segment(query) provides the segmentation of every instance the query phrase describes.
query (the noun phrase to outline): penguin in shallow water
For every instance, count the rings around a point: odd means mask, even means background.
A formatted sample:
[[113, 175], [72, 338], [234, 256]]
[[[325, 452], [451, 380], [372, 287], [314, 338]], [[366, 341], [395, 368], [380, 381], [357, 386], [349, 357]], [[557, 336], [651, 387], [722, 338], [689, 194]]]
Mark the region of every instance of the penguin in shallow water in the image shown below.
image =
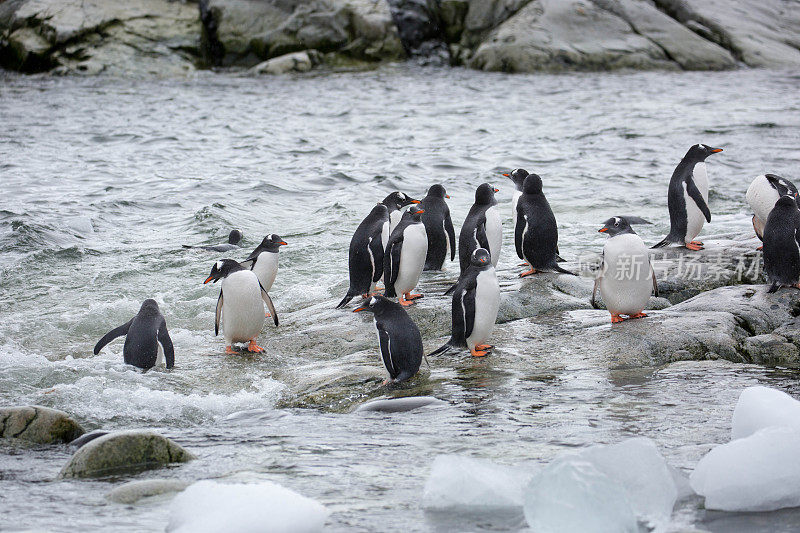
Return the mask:
[[183, 245], [184, 248], [189, 248], [200, 249], [217, 252], [225, 252], [237, 249], [240, 247], [240, 243], [243, 236], [240, 230], [234, 229], [229, 234], [228, 243], [217, 245], [198, 245], [200, 246]]
[[278, 258], [280, 247], [288, 244], [279, 236], [275, 234], [268, 234], [262, 241], [253, 251], [241, 264], [244, 268], [248, 268], [256, 274], [263, 288], [268, 292], [271, 288], [275, 280], [278, 268]]
[[798, 190], [794, 184], [790, 181], [774, 174], [764, 174], [756, 177], [747, 189], [746, 196], [747, 201], [754, 213], [752, 221], [755, 232], [759, 239], [763, 240], [764, 227], [771, 211], [780, 197], [788, 195], [794, 198], [796, 202], [800, 201], [798, 197]]
[[453, 292], [451, 313], [452, 317], [452, 330], [451, 337], [447, 343], [429, 355], [441, 354], [451, 348], [468, 348], [474, 357], [486, 356], [493, 347], [486, 343], [494, 327], [499, 307], [500, 289], [495, 270], [488, 251], [483, 248], [478, 248], [472, 254], [470, 265], [460, 277]]
[[384, 253], [384, 269], [385, 297], [399, 297], [399, 303], [403, 306], [411, 305], [415, 299], [421, 298], [423, 294], [410, 294], [417, 284], [424, 267], [428, 246], [427, 233], [421, 219], [424, 210], [412, 208], [404, 214], [400, 222], [392, 232]]
[[111, 341], [121, 336], [126, 335], [123, 350], [124, 362], [142, 369], [149, 369], [165, 360], [167, 370], [174, 367], [174, 348], [167, 327], [165, 319], [161, 313], [157, 303], [151, 299], [147, 299], [142, 304], [136, 316], [124, 324], [110, 331], [99, 340], [94, 348], [95, 356]]
[[525, 169], [515, 169], [508, 173], [501, 174], [504, 176], [509, 178], [513, 181], [515, 188], [512, 197], [512, 216], [514, 227], [516, 227], [517, 217], [517, 206], [519, 198], [523, 193], [525, 180], [529, 174]]
[[776, 292], [780, 286], [792, 286], [800, 289], [800, 211], [793, 196], [781, 196], [768, 216], [763, 235], [763, 254], [765, 275], [772, 284], [768, 292]]
[[226, 343], [226, 354], [236, 354], [232, 347], [233, 343], [249, 343], [247, 350], [251, 352], [260, 352], [264, 350], [256, 344], [256, 338], [260, 333], [265, 321], [263, 303], [267, 305], [276, 326], [279, 324], [278, 316], [271, 299], [260, 283], [255, 273], [242, 267], [238, 262], [230, 259], [222, 259], [214, 264], [210, 274], [204, 283], [222, 281], [215, 314], [215, 336], [219, 334], [220, 320]]
[[658, 248], [673, 244], [680, 244], [691, 250], [697, 251], [703, 248], [703, 243], [693, 240], [700, 232], [705, 222], [711, 222], [711, 214], [707, 204], [709, 187], [705, 160], [708, 156], [724, 151], [720, 148], [713, 148], [701, 143], [691, 147], [673, 172], [668, 189], [668, 205], [671, 226], [669, 234], [660, 242], [651, 248]]
[[595, 280], [591, 301], [592, 307], [597, 308], [595, 297], [598, 289], [611, 316], [612, 323], [623, 322], [622, 314], [632, 319], [646, 317], [644, 310], [652, 293], [658, 296], [657, 282], [646, 245], [630, 226], [631, 223], [650, 223], [637, 217], [617, 216], [607, 220], [599, 231], [610, 236], [604, 246], [601, 265]]
[[386, 196], [382, 202], [387, 208], [389, 212], [389, 221], [385, 226], [383, 243], [384, 249], [391, 233], [399, 223], [404, 213], [403, 208], [412, 204], [419, 204], [420, 200], [414, 199], [399, 191], [395, 191]]
[[354, 312], [368, 311], [374, 313], [374, 321], [378, 336], [382, 359], [390, 377], [384, 384], [402, 382], [414, 376], [419, 370], [423, 355], [423, 346], [420, 332], [416, 325], [400, 305], [380, 295], [374, 295], [368, 302], [366, 306], [355, 309]]
[[520, 274], [520, 278], [542, 271], [549, 270], [567, 274], [578, 275], [558, 266], [558, 231], [555, 217], [542, 190], [542, 180], [537, 174], [531, 174], [526, 177], [524, 184], [524, 190], [517, 204], [517, 214], [515, 230], [515, 245], [518, 257], [528, 264], [529, 270]]
[[488, 250], [491, 256], [492, 265], [496, 267], [500, 254], [502, 242], [502, 229], [495, 194], [499, 190], [484, 182], [476, 189], [475, 202], [469, 211], [460, 231], [458, 247], [460, 267], [461, 273], [465, 272], [470, 263], [473, 252], [478, 248], [483, 248]]
[[442, 184], [437, 184], [430, 187], [426, 196], [418, 206], [423, 212], [421, 219], [425, 227], [428, 240], [428, 249], [424, 267], [424, 271], [435, 270], [441, 270], [448, 255], [451, 261], [455, 258], [456, 246], [455, 233], [448, 206], [444, 198], [450, 198]]
[[[355, 297], [361, 294], [365, 299], [374, 291], [375, 285], [381, 278], [383, 274], [384, 242], [383, 235], [384, 231], [388, 231], [389, 217], [389, 211], [384, 203], [378, 203], [359, 225], [350, 241], [348, 258], [349, 274], [349, 287], [347, 293], [335, 308], [342, 308]], [[385, 240], [388, 241], [388, 233]]]

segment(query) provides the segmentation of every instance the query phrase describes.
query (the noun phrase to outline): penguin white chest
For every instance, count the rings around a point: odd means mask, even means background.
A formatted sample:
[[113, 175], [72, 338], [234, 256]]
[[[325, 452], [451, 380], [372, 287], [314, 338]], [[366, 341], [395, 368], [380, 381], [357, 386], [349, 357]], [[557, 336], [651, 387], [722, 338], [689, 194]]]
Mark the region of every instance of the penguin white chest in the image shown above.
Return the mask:
[[382, 247], [385, 251], [386, 246], [387, 246], [392, 227], [391, 224], [391, 215], [390, 219], [385, 222], [382, 227], [381, 235]]
[[[389, 233], [391, 233], [399, 223], [405, 210], [403, 209], [399, 209], [390, 213]], [[387, 237], [388, 239], [388, 234]]]
[[[705, 217], [703, 213], [692, 198], [688, 195], [686, 183], [682, 183], [683, 191], [686, 208], [687, 222], [687, 228], [685, 238], [685, 243], [691, 242], [700, 232], [705, 222]], [[709, 186], [705, 162], [699, 162], [694, 166], [692, 179], [707, 205], [708, 199]]]
[[777, 190], [770, 184], [765, 175], [760, 175], [753, 180], [746, 193], [746, 199], [754, 213], [755, 217], [754, 226], [759, 236], [763, 236], [763, 230], [769, 215], [780, 196]]
[[646, 307], [653, 289], [652, 271], [647, 248], [638, 235], [628, 233], [609, 238], [604, 247], [603, 265], [599, 275], [599, 289], [608, 310], [615, 314], [635, 314], [640, 312]]
[[408, 226], [404, 231], [397, 279], [395, 283], [395, 292], [399, 295], [410, 291], [417, 285], [420, 276], [423, 270], [428, 247], [427, 234], [423, 223], [415, 223]]
[[475, 312], [473, 329], [471, 335], [466, 339], [468, 347], [472, 350], [477, 345], [485, 343], [488, 339], [494, 327], [499, 307], [500, 291], [494, 267], [482, 271], [477, 277], [476, 282], [477, 283], [475, 297]]
[[260, 333], [265, 321], [264, 306], [257, 276], [251, 271], [244, 270], [235, 272], [227, 276], [222, 282], [223, 301], [222, 312], [222, 327], [224, 336], [228, 345], [234, 342], [246, 342], [254, 338]]
[[266, 291], [270, 290], [275, 280], [278, 268], [278, 252], [261, 252], [257, 258], [252, 270], [257, 276], [259, 281]]
[[502, 226], [498, 210], [495, 205], [486, 210], [485, 216], [486, 218], [486, 233], [488, 242], [492, 265], [496, 266], [499, 260], [502, 242]]

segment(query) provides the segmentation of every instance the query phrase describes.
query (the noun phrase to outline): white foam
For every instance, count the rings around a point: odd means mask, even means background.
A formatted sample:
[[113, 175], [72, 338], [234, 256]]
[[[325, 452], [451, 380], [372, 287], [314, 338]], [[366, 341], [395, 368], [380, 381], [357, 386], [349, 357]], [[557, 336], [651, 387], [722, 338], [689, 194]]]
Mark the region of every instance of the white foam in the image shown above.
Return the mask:
[[745, 389], [740, 395], [733, 413], [731, 439], [744, 438], [766, 427], [773, 426], [791, 426], [800, 427], [800, 402], [783, 392], [778, 390], [762, 386], [753, 386]]

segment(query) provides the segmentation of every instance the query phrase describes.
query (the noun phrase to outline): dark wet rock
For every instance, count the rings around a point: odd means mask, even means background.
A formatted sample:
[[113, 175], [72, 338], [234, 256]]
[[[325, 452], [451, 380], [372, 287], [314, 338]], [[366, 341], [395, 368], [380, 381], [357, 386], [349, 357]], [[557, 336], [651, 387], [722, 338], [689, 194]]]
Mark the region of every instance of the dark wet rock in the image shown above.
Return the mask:
[[273, 58], [258, 64], [249, 71], [254, 74], [284, 74], [293, 72], [298, 73], [307, 72], [317, 66], [321, 63], [321, 55], [315, 50], [305, 50], [307, 51], [296, 52]]
[[786, 338], [774, 333], [770, 333], [755, 336], [745, 339], [744, 348], [752, 362], [762, 364], [796, 364], [798, 361], [798, 355], [800, 351], [797, 346], [787, 341]]
[[84, 429], [65, 412], [41, 406], [17, 406], [0, 408], [0, 438], [15, 438], [39, 444], [66, 443], [76, 439], [84, 433]]
[[438, 0], [388, 0], [394, 22], [407, 55], [423, 59], [425, 63], [444, 65], [449, 63], [449, 52], [445, 42], [445, 37], [440, 18], [440, 6]]
[[133, 504], [144, 498], [165, 494], [183, 491], [190, 483], [185, 481], [170, 479], [148, 479], [128, 482], [117, 487], [110, 491], [106, 496], [107, 499], [116, 503], [125, 504]]
[[70, 442], [69, 443], [70, 446], [80, 447], [95, 439], [100, 437], [109, 433], [108, 431], [102, 430], [95, 430], [84, 434]]
[[68, 478], [97, 477], [133, 472], [156, 468], [172, 463], [186, 462], [196, 457], [171, 440], [151, 431], [141, 430], [131, 430], [111, 433], [95, 439], [78, 449], [60, 473], [60, 477]]
[[437, 398], [428, 396], [414, 396], [412, 397], [405, 397], [384, 399], [380, 399], [367, 402], [360, 405], [355, 409], [355, 412], [366, 412], [373, 411], [391, 413], [410, 411], [421, 407], [432, 406], [440, 406], [447, 405], [447, 403]]

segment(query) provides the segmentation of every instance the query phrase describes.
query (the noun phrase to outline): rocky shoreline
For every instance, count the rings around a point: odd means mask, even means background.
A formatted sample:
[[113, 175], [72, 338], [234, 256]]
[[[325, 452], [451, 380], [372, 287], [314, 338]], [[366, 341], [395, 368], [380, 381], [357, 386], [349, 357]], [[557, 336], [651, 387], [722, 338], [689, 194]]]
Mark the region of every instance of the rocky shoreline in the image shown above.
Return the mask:
[[318, 67], [333, 69], [365, 69], [387, 62], [411, 60], [491, 71], [519, 72], [634, 69], [717, 70], [740, 68], [791, 68], [800, 66], [800, 13], [794, 0], [766, 0], [755, 5], [742, 0], [732, 2], [695, 0], [199, 0], [133, 0], [121, 3], [92, 0], [0, 0], [0, 68], [28, 73], [177, 77], [208, 68], [252, 69], [253, 74], [299, 72]]

